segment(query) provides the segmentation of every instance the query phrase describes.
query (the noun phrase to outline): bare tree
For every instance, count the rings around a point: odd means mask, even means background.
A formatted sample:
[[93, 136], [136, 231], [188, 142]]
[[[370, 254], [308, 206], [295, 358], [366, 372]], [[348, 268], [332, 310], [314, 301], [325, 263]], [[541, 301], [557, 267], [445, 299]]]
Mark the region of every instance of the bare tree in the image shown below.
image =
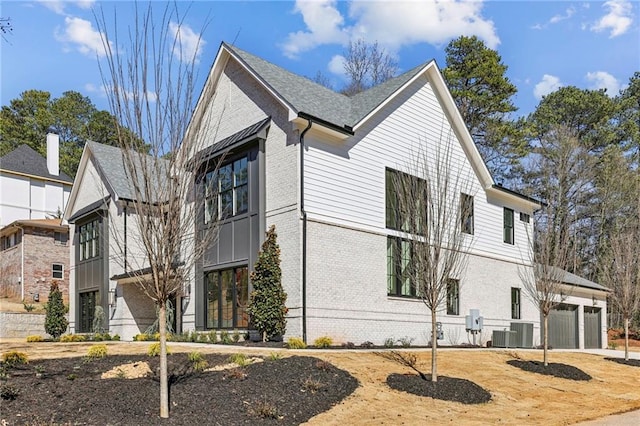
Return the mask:
[[[407, 165], [404, 171], [387, 171], [387, 207], [387, 226], [401, 231], [402, 237], [397, 239], [391, 249], [396, 260], [396, 285], [412, 291], [412, 296], [419, 297], [431, 313], [431, 345], [432, 351], [431, 380], [437, 383], [437, 335], [436, 320], [437, 312], [442, 309], [452, 285], [458, 286], [467, 265], [466, 251], [470, 249], [473, 241], [472, 230], [467, 228], [469, 217], [472, 223], [473, 203], [462, 201], [462, 195], [472, 196], [471, 180], [454, 167], [451, 150], [454, 142], [451, 137], [443, 136], [432, 145], [428, 143], [417, 155], [412, 155], [411, 163]], [[464, 234], [463, 229], [472, 232]]]
[[[194, 108], [194, 78], [198, 47], [190, 51], [182, 38], [183, 19], [175, 4], [167, 6], [156, 16], [152, 3], [142, 12], [135, 6], [135, 18], [125, 37], [119, 38], [117, 28], [110, 34], [103, 10], [95, 16], [106, 54], [101, 70], [111, 110], [118, 123], [132, 131], [127, 133], [117, 126], [118, 144], [122, 153], [123, 173], [127, 179], [133, 197], [126, 205], [135, 224], [126, 236], [115, 226], [110, 227], [113, 231], [113, 238], [120, 250], [117, 257], [124, 259], [123, 268], [132, 275], [140, 289], [157, 306], [160, 340], [160, 417], [169, 417], [167, 366], [167, 303], [170, 298], [181, 294], [196, 263], [201, 260], [205, 250], [217, 236], [217, 212], [209, 212], [208, 225], [202, 229], [203, 196], [210, 196], [215, 187], [198, 185], [198, 172], [215, 169], [216, 164], [204, 157], [211, 134], [205, 131], [211, 123], [201, 119], [190, 122]], [[149, 154], [141, 154], [137, 150], [137, 139], [145, 140], [149, 146]], [[122, 256], [126, 246], [137, 248], [138, 253]]]
[[13, 33], [13, 29], [10, 17], [0, 17], [0, 34], [4, 40], [8, 42], [6, 35]]
[[382, 48], [376, 42], [372, 44], [368, 43], [361, 39], [354, 41], [350, 41], [348, 46], [344, 54], [344, 70], [350, 80], [343, 92], [345, 95], [353, 95], [379, 84], [395, 76], [397, 72], [397, 62]]
[[640, 243], [640, 224], [637, 224], [620, 229], [610, 238], [610, 249], [604, 265], [604, 275], [607, 284], [612, 291], [610, 298], [623, 318], [625, 334], [625, 360], [629, 360], [629, 326], [631, 321], [640, 308]]

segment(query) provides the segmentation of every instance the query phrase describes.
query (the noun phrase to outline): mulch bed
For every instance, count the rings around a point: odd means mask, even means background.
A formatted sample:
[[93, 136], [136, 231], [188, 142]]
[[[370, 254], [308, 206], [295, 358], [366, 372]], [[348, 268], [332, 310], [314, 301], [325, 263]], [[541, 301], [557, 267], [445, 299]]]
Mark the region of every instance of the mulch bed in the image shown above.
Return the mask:
[[559, 363], [550, 363], [545, 367], [543, 362], [518, 360], [510, 360], [506, 362], [512, 366], [519, 368], [526, 371], [566, 379], [578, 381], [587, 381], [592, 379], [591, 376], [578, 368], [570, 365]]
[[620, 364], [637, 367], [640, 367], [640, 360], [638, 359], [632, 359], [626, 360], [623, 358], [605, 358], [605, 360], [612, 361]]
[[438, 381], [433, 383], [430, 379], [430, 375], [426, 375], [429, 380], [422, 379], [419, 375], [411, 374], [392, 374], [387, 377], [387, 383], [391, 388], [420, 396], [449, 401], [453, 401], [465, 404], [480, 404], [489, 402], [491, 399], [491, 394], [480, 386], [469, 380], [444, 376], [438, 376]]
[[[353, 392], [358, 386], [357, 380], [349, 374], [326, 362], [310, 357], [291, 357], [266, 361], [230, 370], [206, 372], [197, 372], [190, 368], [187, 354], [168, 355], [169, 373], [172, 378], [170, 388], [170, 419], [159, 419], [159, 382], [156, 374], [136, 379], [100, 379], [102, 373], [127, 363], [147, 361], [155, 373], [159, 367], [159, 358], [140, 355], [110, 356], [88, 362], [80, 358], [68, 358], [37, 360], [25, 365], [7, 368], [8, 377], [0, 381], [3, 395], [8, 386], [19, 392], [14, 400], [1, 399], [1, 421], [12, 425], [58, 423], [80, 425], [192, 425], [231, 425], [262, 424], [297, 425], [328, 409]], [[202, 354], [210, 366], [227, 364], [228, 356], [216, 354]], [[36, 378], [36, 366], [44, 371], [44, 378]]]

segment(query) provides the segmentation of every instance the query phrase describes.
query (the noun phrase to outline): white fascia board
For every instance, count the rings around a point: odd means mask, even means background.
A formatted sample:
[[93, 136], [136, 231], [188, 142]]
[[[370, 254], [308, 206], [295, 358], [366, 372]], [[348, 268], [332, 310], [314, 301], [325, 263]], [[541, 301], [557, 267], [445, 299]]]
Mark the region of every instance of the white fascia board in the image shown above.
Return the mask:
[[[352, 135], [345, 134], [347, 133], [337, 131], [329, 127], [324, 126], [316, 121], [311, 120], [313, 124], [309, 132], [316, 133], [320, 133], [329, 136], [330, 140], [343, 141], [347, 139]], [[300, 117], [296, 115], [291, 121], [293, 125], [293, 129], [302, 131], [308, 126], [309, 119]]]
[[86, 166], [88, 160], [89, 152], [88, 143], [86, 143], [83, 149], [79, 166], [76, 172], [69, 197], [62, 217], [65, 221], [69, 218], [75, 204], [80, 185], [80, 181], [83, 177]]

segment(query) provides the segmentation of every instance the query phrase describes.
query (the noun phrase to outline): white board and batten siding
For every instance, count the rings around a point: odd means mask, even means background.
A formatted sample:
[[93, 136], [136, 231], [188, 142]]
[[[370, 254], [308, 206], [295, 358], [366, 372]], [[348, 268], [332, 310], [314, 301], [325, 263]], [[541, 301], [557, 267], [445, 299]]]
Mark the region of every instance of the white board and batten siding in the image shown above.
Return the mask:
[[[526, 205], [510, 195], [488, 197], [455, 135], [426, 77], [422, 77], [413, 82], [407, 89], [375, 115], [353, 136], [343, 141], [330, 141], [312, 130], [305, 139], [306, 148], [304, 172], [305, 184], [305, 203], [309, 217], [323, 222], [381, 234], [388, 234], [385, 223], [385, 168], [400, 170], [411, 170], [412, 153], [419, 153], [427, 144], [430, 153], [435, 153], [435, 144], [450, 143], [450, 160], [453, 176], [457, 176], [462, 184], [461, 191], [474, 195], [474, 235], [472, 252], [479, 255], [519, 263], [528, 263], [528, 234], [532, 226], [519, 221], [519, 212], [525, 211]], [[514, 227], [515, 245], [503, 243], [503, 207], [514, 209]]]

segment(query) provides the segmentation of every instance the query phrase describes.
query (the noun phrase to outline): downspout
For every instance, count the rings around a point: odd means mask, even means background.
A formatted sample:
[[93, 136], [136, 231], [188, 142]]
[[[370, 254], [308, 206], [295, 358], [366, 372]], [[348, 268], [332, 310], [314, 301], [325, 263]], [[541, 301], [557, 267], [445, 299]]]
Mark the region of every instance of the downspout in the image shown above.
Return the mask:
[[126, 201], [123, 208], [124, 222], [124, 233], [123, 237], [124, 241], [124, 270], [125, 274], [128, 270], [127, 257], [127, 206]]
[[312, 127], [312, 121], [308, 119], [308, 125], [300, 134], [299, 140], [300, 144], [300, 209], [302, 221], [302, 293], [302, 336], [305, 343], [307, 342], [306, 294], [307, 244], [307, 215], [304, 203], [304, 137], [306, 133]]
[[24, 282], [24, 247], [25, 243], [24, 238], [24, 228], [20, 226], [21, 232], [21, 276], [20, 280], [21, 284], [21, 300], [24, 301], [25, 296], [24, 291], [25, 287]]

